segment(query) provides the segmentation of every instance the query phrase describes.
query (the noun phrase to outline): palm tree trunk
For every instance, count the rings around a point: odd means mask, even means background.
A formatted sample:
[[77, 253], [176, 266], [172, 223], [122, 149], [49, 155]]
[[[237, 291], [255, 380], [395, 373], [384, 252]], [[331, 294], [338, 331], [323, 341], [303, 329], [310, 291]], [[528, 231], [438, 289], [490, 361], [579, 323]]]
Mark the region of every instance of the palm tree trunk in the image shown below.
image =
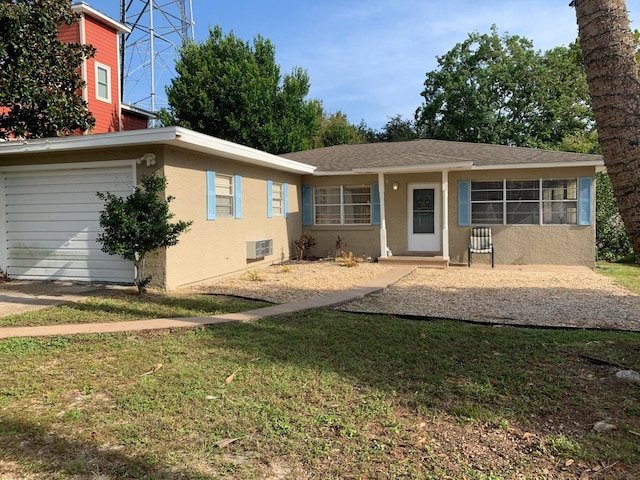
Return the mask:
[[640, 258], [640, 84], [638, 78], [638, 66], [635, 55], [635, 44], [629, 21], [625, 0], [574, 0], [571, 5], [575, 7], [580, 41], [592, 105], [594, 111], [599, 140], [606, 168], [611, 180], [622, 218], [636, 255]]

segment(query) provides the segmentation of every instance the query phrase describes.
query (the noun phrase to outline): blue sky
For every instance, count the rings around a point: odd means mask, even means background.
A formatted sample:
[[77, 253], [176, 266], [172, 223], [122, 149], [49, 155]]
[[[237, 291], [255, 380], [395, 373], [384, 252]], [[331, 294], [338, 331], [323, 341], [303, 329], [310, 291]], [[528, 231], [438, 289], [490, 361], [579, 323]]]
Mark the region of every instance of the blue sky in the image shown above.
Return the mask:
[[[574, 9], [568, 6], [569, 0], [332, 0], [305, 2], [297, 0], [193, 0], [196, 40], [207, 38], [209, 26], [220, 25], [225, 33], [232, 30], [236, 36], [251, 42], [257, 33], [271, 40], [276, 49], [276, 60], [285, 74], [297, 66], [308, 70], [311, 83], [310, 98], [320, 99], [329, 114], [340, 110], [347, 115], [350, 122], [356, 124], [363, 120], [372, 128], [380, 129], [391, 116], [398, 114], [411, 119], [422, 98], [420, 94], [426, 73], [437, 68], [436, 56], [444, 54], [474, 30], [486, 34], [494, 23], [501, 34], [520, 35], [532, 40], [536, 49], [544, 50], [569, 43], [578, 36]], [[118, 20], [120, 2], [116, 0], [85, 0], [90, 5]], [[628, 0], [633, 29], [638, 27], [634, 22], [634, 10], [640, 2], [636, 0]]]

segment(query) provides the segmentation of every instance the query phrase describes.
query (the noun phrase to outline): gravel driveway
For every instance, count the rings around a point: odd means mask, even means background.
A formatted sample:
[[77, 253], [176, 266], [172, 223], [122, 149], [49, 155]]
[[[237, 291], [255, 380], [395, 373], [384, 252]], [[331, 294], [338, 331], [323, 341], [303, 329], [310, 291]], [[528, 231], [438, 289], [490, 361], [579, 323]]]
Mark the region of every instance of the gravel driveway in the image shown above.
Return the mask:
[[[454, 319], [486, 322], [490, 323], [564, 327], [615, 329], [640, 331], [640, 296], [615, 284], [612, 280], [585, 267], [515, 267], [479, 268], [418, 269], [384, 291], [341, 306], [342, 310]], [[392, 267], [375, 264], [361, 264], [350, 269], [332, 262], [314, 262], [303, 264], [294, 264], [287, 267], [273, 266], [257, 270], [259, 280], [250, 280], [247, 274], [236, 275], [190, 288], [195, 290], [263, 299], [276, 303], [283, 303], [343, 289], [357, 287]]]

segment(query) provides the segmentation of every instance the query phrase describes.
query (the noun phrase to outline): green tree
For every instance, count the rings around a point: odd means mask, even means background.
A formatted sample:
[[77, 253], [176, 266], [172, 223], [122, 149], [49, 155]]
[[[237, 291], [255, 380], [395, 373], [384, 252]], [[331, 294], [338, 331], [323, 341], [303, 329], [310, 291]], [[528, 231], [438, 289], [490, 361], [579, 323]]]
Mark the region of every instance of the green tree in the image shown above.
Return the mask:
[[76, 130], [86, 131], [95, 125], [95, 121], [79, 93], [84, 85], [79, 70], [83, 60], [95, 54], [92, 46], [75, 43], [63, 43], [56, 38], [61, 24], [71, 25], [76, 19], [68, 0], [14, 0], [0, 3], [0, 137], [38, 138], [72, 134]]
[[312, 143], [312, 148], [319, 148], [337, 145], [348, 144], [354, 144], [365, 143], [365, 137], [358, 127], [349, 123], [347, 116], [339, 111], [327, 117], [322, 113], [320, 124], [320, 128]]
[[174, 215], [169, 211], [169, 204], [174, 198], [170, 196], [165, 200], [161, 197], [167, 185], [165, 177], [154, 175], [142, 177], [140, 185], [136, 187], [133, 193], [125, 198], [120, 197], [108, 192], [98, 192], [97, 196], [105, 202], [105, 206], [99, 217], [99, 222], [104, 231], [96, 238], [102, 245], [102, 251], [111, 255], [119, 255], [135, 264], [136, 270], [135, 284], [141, 294], [146, 286], [151, 281], [151, 276], [143, 277], [145, 255], [159, 248], [164, 248], [178, 244], [178, 236], [187, 230], [193, 222], [187, 221], [170, 222]]
[[437, 58], [440, 69], [427, 73], [423, 91], [424, 103], [416, 110], [416, 128], [429, 138], [547, 148], [554, 147], [570, 134], [590, 129], [592, 122], [584, 73], [577, 44], [553, 49], [544, 53], [534, 50], [532, 42], [526, 38], [507, 35], [499, 36], [495, 25], [489, 34], [470, 33], [466, 40], [455, 45], [449, 52]]
[[275, 48], [270, 41], [258, 35], [251, 46], [231, 33], [224, 35], [220, 26], [209, 30], [209, 36], [203, 43], [189, 43], [183, 47], [176, 65], [177, 76], [166, 89], [172, 115], [178, 124], [197, 131], [276, 154], [311, 148], [311, 140], [319, 128], [319, 102], [305, 100], [310, 88], [309, 75], [300, 68], [294, 69], [290, 74], [282, 76], [279, 67], [275, 62]]
[[608, 175], [604, 172], [599, 172], [596, 177], [596, 242], [599, 258], [612, 262], [627, 259], [633, 256], [633, 250], [630, 242], [625, 230], [625, 225], [619, 212], [611, 181]]
[[378, 132], [377, 137], [378, 141], [386, 142], [405, 141], [413, 140], [420, 137], [414, 121], [402, 118], [402, 115], [399, 114], [389, 118], [389, 119], [380, 132]]

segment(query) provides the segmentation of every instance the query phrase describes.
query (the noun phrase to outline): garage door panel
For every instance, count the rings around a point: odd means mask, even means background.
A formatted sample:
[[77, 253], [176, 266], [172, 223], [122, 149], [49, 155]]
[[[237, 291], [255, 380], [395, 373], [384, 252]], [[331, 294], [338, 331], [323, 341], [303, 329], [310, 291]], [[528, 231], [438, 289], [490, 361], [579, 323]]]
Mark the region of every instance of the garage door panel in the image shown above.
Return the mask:
[[46, 221], [35, 221], [31, 222], [27, 221], [17, 221], [10, 224], [12, 231], [21, 232], [68, 232], [72, 231], [74, 232], [83, 231], [98, 234], [101, 230], [98, 220], [90, 222], [88, 221], [68, 221], [64, 222], [53, 220]]
[[[131, 193], [131, 189], [127, 189], [122, 185], [109, 185], [79, 184], [50, 184], [46, 186], [47, 191], [52, 193], [71, 194], [87, 193], [97, 198], [97, 192], [110, 192], [115, 194], [126, 193]], [[36, 195], [42, 192], [43, 185], [27, 185], [23, 186], [6, 187], [6, 194], [10, 196], [20, 194]]]
[[33, 258], [33, 251], [37, 250], [41, 252], [41, 259], [53, 258], [71, 260], [81, 260], [89, 258], [112, 261], [113, 257], [103, 252], [97, 244], [92, 247], [88, 246], [84, 249], [82, 245], [63, 245], [59, 248], [53, 244], [47, 245], [43, 243], [39, 244], [33, 244], [28, 247], [20, 246], [11, 249], [11, 259], [28, 259]]
[[11, 205], [7, 206], [6, 211], [7, 215], [13, 214], [36, 213], [50, 214], [55, 213], [98, 213], [103, 209], [103, 204], [99, 199], [94, 203], [72, 204], [32, 204], [22, 203], [19, 205]]
[[94, 206], [99, 211], [102, 207], [103, 203], [94, 192], [87, 192], [77, 193], [73, 195], [73, 203], [69, 203], [69, 197], [72, 195], [67, 192], [59, 193], [40, 193], [5, 195], [7, 205], [15, 206], [24, 205], [81, 205], [85, 204]]
[[72, 237], [69, 236], [68, 232], [50, 232], [43, 231], [39, 232], [10, 232], [7, 236], [7, 240], [10, 245], [11, 242], [40, 241], [45, 241], [50, 240], [58, 243], [88, 241], [95, 240], [97, 232], [78, 232]]
[[56, 212], [55, 216], [56, 220], [51, 220], [52, 215], [51, 214], [55, 212], [29, 212], [27, 213], [8, 213], [6, 216], [8, 222], [49, 222], [53, 221], [58, 222], [70, 222], [95, 223], [96, 217], [96, 212]]
[[99, 174], [87, 174], [85, 169], [81, 171], [55, 172], [49, 172], [49, 175], [43, 177], [41, 171], [33, 175], [14, 176], [8, 180], [6, 186], [7, 188], [37, 185], [46, 186], [54, 184], [59, 184], [70, 185], [75, 184], [96, 185], [100, 188], [104, 188], [104, 186], [118, 186], [122, 189], [130, 187], [133, 182], [131, 174], [110, 174], [106, 171]]
[[[132, 279], [124, 279], [121, 271], [115, 270], [111, 271], [102, 269], [100, 272], [94, 272], [89, 270], [68, 268], [63, 266], [63, 267], [43, 269], [35, 269], [31, 267], [15, 267], [13, 273], [11, 274], [13, 278], [27, 280], [62, 280], [85, 281], [94, 281], [129, 284], [132, 283]], [[99, 274], [100, 278], [95, 277]]]
[[133, 189], [133, 168], [129, 165], [119, 167], [70, 169], [49, 168], [38, 171], [8, 172], [0, 176], [4, 181], [7, 272], [10, 277], [21, 279], [67, 279], [131, 283], [133, 278], [133, 264], [118, 256], [110, 256], [103, 252], [95, 237], [102, 231], [98, 219], [104, 203], [97, 197], [96, 191], [109, 192], [122, 196], [129, 195]]

